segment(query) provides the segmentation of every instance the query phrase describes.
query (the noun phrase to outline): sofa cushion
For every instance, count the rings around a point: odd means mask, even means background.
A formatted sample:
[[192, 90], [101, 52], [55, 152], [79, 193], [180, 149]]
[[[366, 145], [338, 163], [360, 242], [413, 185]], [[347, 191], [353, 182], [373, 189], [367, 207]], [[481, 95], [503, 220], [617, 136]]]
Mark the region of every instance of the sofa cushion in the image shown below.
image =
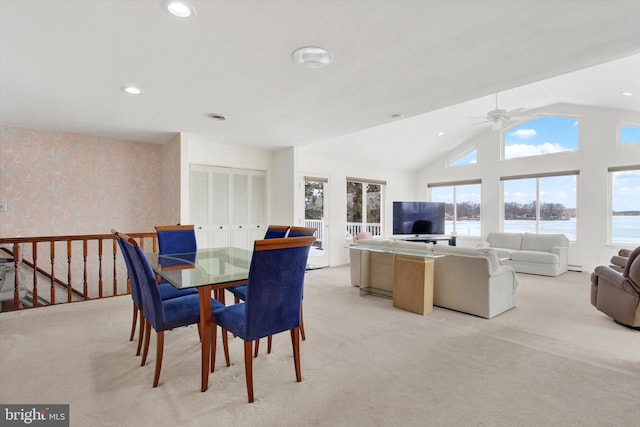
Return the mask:
[[521, 250], [550, 252], [555, 247], [568, 247], [569, 243], [567, 237], [563, 234], [544, 234], [524, 233]]
[[522, 239], [522, 233], [488, 233], [486, 240], [490, 243], [491, 247], [498, 248], [513, 249], [517, 250], [521, 249]]
[[433, 249], [434, 253], [462, 256], [468, 256], [482, 258], [486, 258], [489, 262], [491, 271], [496, 271], [499, 267], [499, 261], [496, 252], [493, 248], [469, 248], [453, 246], [437, 245]]
[[518, 252], [512, 249], [498, 248], [493, 248], [499, 260], [508, 259], [510, 259], [513, 252]]
[[404, 249], [420, 251], [425, 252], [432, 252], [433, 243], [416, 242], [400, 240], [392, 240], [391, 247], [395, 249]]
[[534, 251], [523, 250], [521, 251], [514, 251], [511, 255], [511, 260], [513, 261], [533, 263], [544, 264], [559, 264], [559, 258], [556, 254], [548, 252]]
[[391, 240], [387, 239], [365, 239], [361, 240], [357, 240], [354, 245], [363, 246], [370, 246], [381, 247], [379, 246], [387, 247], [391, 247]]

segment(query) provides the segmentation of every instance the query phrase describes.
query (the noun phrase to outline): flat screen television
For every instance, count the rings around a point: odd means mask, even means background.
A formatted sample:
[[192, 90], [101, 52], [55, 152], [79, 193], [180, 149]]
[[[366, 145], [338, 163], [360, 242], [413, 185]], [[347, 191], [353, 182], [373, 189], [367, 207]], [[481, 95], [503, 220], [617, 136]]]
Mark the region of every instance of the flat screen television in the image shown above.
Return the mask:
[[423, 235], [443, 235], [445, 232], [445, 204], [440, 202], [421, 202], [393, 201], [393, 235], [412, 235], [416, 236]]

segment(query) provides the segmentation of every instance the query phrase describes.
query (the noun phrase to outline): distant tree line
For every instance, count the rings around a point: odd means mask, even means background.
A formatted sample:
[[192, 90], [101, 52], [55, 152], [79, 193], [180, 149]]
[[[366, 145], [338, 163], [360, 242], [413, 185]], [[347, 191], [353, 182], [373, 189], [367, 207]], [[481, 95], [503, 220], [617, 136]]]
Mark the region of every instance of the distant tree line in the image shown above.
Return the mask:
[[[476, 202], [472, 202], [461, 202], [457, 203], [457, 220], [480, 220], [480, 203]], [[453, 203], [445, 203], [445, 220], [453, 220]]]
[[632, 211], [613, 211], [613, 215], [616, 216], [640, 216], [640, 211], [634, 210]]
[[[505, 219], [507, 220], [536, 219], [536, 202], [534, 201], [528, 203], [506, 202], [505, 205]], [[560, 203], [544, 203], [540, 205], [540, 220], [557, 220], [566, 218], [565, 213], [565, 206]]]

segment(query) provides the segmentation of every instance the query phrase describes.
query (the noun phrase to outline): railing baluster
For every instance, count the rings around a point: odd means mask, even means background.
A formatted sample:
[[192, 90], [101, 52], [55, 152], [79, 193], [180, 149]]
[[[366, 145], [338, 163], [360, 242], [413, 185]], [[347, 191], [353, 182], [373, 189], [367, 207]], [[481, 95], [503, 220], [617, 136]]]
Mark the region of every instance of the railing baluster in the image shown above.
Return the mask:
[[83, 239], [83, 285], [84, 299], [87, 300], [89, 299], [88, 286], [87, 280], [88, 276], [87, 265], [88, 243], [88, 239]]
[[38, 307], [38, 288], [37, 286], [38, 282], [38, 278], [37, 271], [38, 273], [37, 260], [37, 242], [32, 242], [33, 268], [33, 286], [32, 290], [33, 298], [33, 307]]
[[102, 256], [103, 252], [102, 245], [102, 238], [98, 238], [98, 252], [99, 274], [98, 286], [99, 290], [99, 298], [103, 298], [103, 290], [102, 269]]
[[51, 304], [56, 304], [55, 291], [55, 241], [51, 241], [50, 246], [51, 269], [51, 277], [50, 294], [50, 298]]
[[67, 244], [67, 256], [68, 272], [67, 277], [68, 275], [67, 288], [67, 302], [72, 302], [72, 274], [71, 265], [72, 259], [71, 261], [72, 253], [72, 241], [68, 239]]
[[14, 274], [14, 296], [13, 301], [14, 309], [18, 310], [19, 306], [19, 265], [21, 261], [21, 255], [19, 249], [19, 244], [14, 242], [13, 248]]
[[116, 261], [117, 247], [117, 243], [115, 239], [112, 239], [112, 243], [113, 265], [113, 296], [117, 295], [117, 276]]

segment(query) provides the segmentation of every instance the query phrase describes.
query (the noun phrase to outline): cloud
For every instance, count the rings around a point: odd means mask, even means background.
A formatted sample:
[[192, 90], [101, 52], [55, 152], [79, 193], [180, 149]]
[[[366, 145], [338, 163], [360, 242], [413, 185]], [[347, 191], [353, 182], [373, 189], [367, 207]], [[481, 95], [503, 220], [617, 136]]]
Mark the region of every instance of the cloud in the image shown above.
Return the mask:
[[520, 139], [527, 139], [535, 137], [537, 133], [535, 129], [519, 129], [515, 131], [510, 133], [510, 136], [512, 136], [516, 137]]
[[505, 147], [505, 158], [509, 159], [514, 158], [532, 156], [554, 153], [557, 153], [567, 151], [567, 149], [556, 143], [545, 142], [545, 143], [537, 145], [527, 144], [515, 144]]

